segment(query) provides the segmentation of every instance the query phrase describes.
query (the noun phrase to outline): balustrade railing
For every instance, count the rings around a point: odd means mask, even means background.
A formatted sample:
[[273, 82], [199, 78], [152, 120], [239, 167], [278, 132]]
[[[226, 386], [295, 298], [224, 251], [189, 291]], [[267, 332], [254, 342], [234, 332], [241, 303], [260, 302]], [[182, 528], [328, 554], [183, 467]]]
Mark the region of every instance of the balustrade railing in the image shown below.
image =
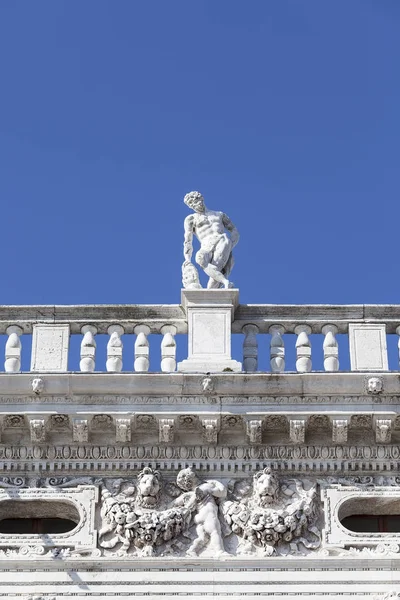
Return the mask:
[[[79, 306], [0, 306], [0, 334], [6, 335], [4, 371], [8, 373], [21, 373], [21, 355], [26, 335], [33, 334], [31, 362], [31, 371], [66, 372], [68, 368], [69, 339], [71, 335], [80, 335], [80, 371], [86, 373], [97, 371], [146, 373], [150, 370], [170, 373], [177, 370], [177, 340], [190, 332], [190, 319], [184, 305], [85, 305]], [[243, 335], [243, 353], [233, 358], [242, 361], [242, 370], [248, 372], [259, 372], [261, 359], [269, 360], [269, 370], [273, 373], [287, 372], [287, 353], [294, 355], [295, 369], [299, 374], [312, 372], [315, 347], [314, 338], [319, 337], [318, 351], [322, 357], [314, 369], [335, 372], [339, 370], [341, 359], [348, 366], [348, 357], [339, 356], [338, 336], [348, 335], [350, 351], [350, 371], [388, 371], [387, 336], [397, 336], [397, 352], [400, 358], [400, 305], [238, 305], [234, 312], [229, 335]], [[96, 361], [96, 339], [100, 336], [108, 335], [105, 365]], [[159, 334], [160, 364], [155, 366], [148, 337], [154, 334]], [[127, 359], [124, 343], [128, 336], [134, 336], [134, 354]], [[189, 353], [181, 345], [182, 358], [187, 358]], [[194, 335], [201, 335], [201, 328], [195, 331]], [[196, 340], [191, 339], [191, 347], [196, 346]], [[189, 371], [190, 367], [181, 370]]]

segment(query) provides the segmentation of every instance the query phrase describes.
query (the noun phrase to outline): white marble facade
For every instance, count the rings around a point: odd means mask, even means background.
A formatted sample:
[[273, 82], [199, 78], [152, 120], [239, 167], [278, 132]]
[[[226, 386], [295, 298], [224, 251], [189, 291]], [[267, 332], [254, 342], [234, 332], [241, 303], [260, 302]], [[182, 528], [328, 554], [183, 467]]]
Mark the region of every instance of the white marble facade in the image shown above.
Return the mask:
[[[26, 306], [18, 320], [16, 307], [0, 307], [0, 330], [8, 335], [0, 392], [0, 598], [39, 600], [82, 598], [117, 600], [148, 596], [161, 600], [172, 600], [178, 596], [249, 599], [262, 597], [286, 600], [358, 599], [398, 600], [400, 589], [400, 531], [374, 532], [348, 530], [342, 522], [353, 514], [395, 518], [400, 512], [400, 383], [398, 372], [387, 371], [386, 333], [396, 334], [397, 319], [388, 308], [375, 308], [376, 328], [369, 313], [364, 324], [357, 307], [271, 307], [239, 305], [237, 289], [204, 289], [188, 286], [182, 293], [182, 305], [166, 307], [52, 307], [46, 320], [46, 306], [31, 317]], [[69, 531], [11, 532], [4, 530], [6, 520], [65, 519], [70, 523]], [[336, 333], [350, 333], [352, 372], [340, 372]], [[68, 335], [81, 335], [81, 372], [68, 372]], [[325, 372], [312, 372], [311, 333], [322, 334]], [[24, 334], [33, 332], [31, 373], [20, 373]], [[161, 334], [161, 369], [151, 373], [150, 333]], [[285, 372], [285, 331], [293, 336], [298, 371]], [[108, 334], [107, 361], [102, 371], [98, 369], [96, 335]], [[270, 372], [257, 372], [264, 334], [270, 341]], [[243, 333], [243, 362], [232, 357], [231, 335]], [[177, 362], [176, 336], [188, 333], [188, 353]], [[135, 335], [131, 370], [126, 370], [125, 335]]]

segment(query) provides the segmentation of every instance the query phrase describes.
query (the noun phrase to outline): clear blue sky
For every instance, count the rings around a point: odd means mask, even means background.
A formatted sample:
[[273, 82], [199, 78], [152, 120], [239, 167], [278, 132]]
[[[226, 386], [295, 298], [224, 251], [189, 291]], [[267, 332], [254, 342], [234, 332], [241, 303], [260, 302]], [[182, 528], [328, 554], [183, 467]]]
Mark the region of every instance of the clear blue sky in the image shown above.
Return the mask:
[[2, 264], [0, 303], [176, 303], [180, 300], [183, 222], [188, 211], [182, 200], [186, 191], [200, 189], [209, 207], [227, 212], [241, 232], [232, 278], [239, 288], [242, 303], [400, 303], [398, 253], [400, 230], [399, 185], [400, 98], [400, 2], [396, 0], [107, 0], [15, 0], [0, 3], [0, 187], [2, 210], [1, 246]]

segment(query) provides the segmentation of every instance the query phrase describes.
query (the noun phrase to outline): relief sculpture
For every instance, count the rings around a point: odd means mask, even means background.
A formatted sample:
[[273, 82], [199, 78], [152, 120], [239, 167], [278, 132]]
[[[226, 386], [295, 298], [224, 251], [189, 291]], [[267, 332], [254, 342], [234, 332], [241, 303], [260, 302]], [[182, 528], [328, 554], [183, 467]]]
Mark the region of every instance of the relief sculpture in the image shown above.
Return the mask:
[[304, 553], [304, 549], [317, 549], [320, 545], [320, 533], [316, 525], [318, 517], [316, 486], [310, 484], [306, 487], [305, 483], [295, 479], [288, 479], [281, 483], [278, 478], [271, 469], [267, 468], [254, 474], [252, 485], [247, 482], [236, 483], [233, 488], [233, 496], [237, 499], [224, 501], [221, 506], [221, 510], [225, 523], [226, 534], [233, 533], [238, 537], [237, 554], [263, 554], [269, 556], [275, 554], [293, 554]]
[[304, 554], [320, 546], [320, 533], [318, 527], [319, 512], [315, 485], [295, 479], [287, 479], [281, 482], [269, 468], [260, 471], [251, 479], [225, 483], [214, 479], [200, 480], [191, 468], [180, 470], [175, 482], [164, 483], [159, 472], [147, 467], [139, 473], [135, 482], [120, 479], [102, 487], [99, 536], [99, 544], [105, 553], [130, 554], [138, 556], [167, 555], [217, 557], [232, 554], [250, 554], [267, 556], [282, 554]]

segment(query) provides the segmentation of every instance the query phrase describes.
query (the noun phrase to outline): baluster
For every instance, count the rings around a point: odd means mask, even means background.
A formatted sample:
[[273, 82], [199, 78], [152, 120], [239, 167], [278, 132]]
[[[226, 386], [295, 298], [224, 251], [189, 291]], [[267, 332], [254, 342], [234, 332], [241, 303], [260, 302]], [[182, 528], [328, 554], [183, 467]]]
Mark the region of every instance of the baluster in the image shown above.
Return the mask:
[[241, 329], [245, 335], [243, 346], [243, 357], [244, 371], [251, 372], [257, 371], [258, 363], [258, 343], [256, 335], [259, 331], [258, 327], [253, 324], [247, 324]]
[[398, 342], [398, 349], [399, 363], [399, 367], [400, 365], [400, 327], [399, 325], [396, 329], [396, 332], [399, 337]]
[[150, 364], [149, 357], [149, 343], [147, 337], [150, 332], [150, 327], [146, 325], [138, 325], [134, 327], [134, 332], [137, 336], [135, 343], [135, 351], [134, 370], [137, 372], [148, 372]]
[[16, 325], [12, 325], [7, 328], [6, 332], [8, 336], [5, 349], [5, 362], [4, 364], [6, 373], [17, 373], [20, 371], [21, 363], [21, 350], [22, 346], [20, 338], [23, 332], [22, 328]]
[[91, 325], [86, 325], [81, 328], [81, 331], [84, 335], [81, 345], [81, 351], [80, 370], [83, 372], [93, 372], [95, 369], [95, 364], [96, 342], [94, 337], [97, 332], [97, 328]]
[[338, 347], [338, 343], [335, 336], [338, 330], [336, 326], [328, 324], [322, 327], [322, 332], [325, 336], [323, 344], [324, 358], [324, 365], [325, 371], [333, 372], [339, 370]]
[[176, 369], [176, 344], [175, 335], [177, 331], [176, 327], [172, 325], [164, 325], [161, 329], [161, 333], [163, 336], [161, 344], [161, 371], [169, 373], [170, 372], [174, 372]]
[[296, 351], [297, 355], [296, 366], [297, 371], [300, 373], [310, 372], [312, 368], [311, 351], [311, 343], [308, 336], [311, 332], [311, 327], [307, 325], [299, 325], [295, 327], [295, 332], [298, 336], [296, 342]]
[[282, 336], [285, 330], [283, 326], [279, 325], [272, 325], [269, 329], [269, 333], [271, 334], [270, 349], [270, 363], [272, 372], [283, 372], [285, 369], [285, 353], [284, 342]]
[[107, 330], [107, 331], [110, 336], [107, 346], [107, 357], [106, 368], [108, 372], [121, 372], [123, 364], [122, 357], [123, 347], [123, 343], [120, 336], [124, 334], [124, 328], [120, 325], [110, 325]]

